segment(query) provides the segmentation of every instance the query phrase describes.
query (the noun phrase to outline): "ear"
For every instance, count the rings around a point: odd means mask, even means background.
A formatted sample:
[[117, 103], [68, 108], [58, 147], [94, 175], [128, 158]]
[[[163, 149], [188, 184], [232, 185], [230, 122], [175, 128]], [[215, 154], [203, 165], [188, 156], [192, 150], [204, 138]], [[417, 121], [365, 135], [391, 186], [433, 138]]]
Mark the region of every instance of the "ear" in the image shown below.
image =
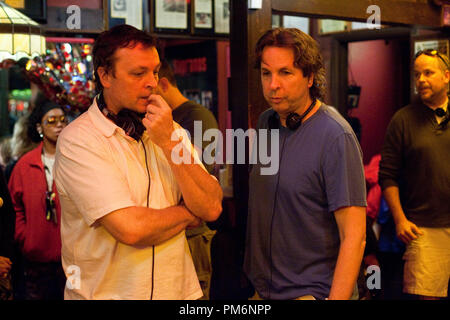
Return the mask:
[[36, 124], [36, 129], [39, 134], [42, 134], [42, 129], [43, 131], [41, 124], [39, 123]]
[[98, 67], [97, 72], [99, 79], [101, 83], [104, 88], [109, 88], [110, 86], [110, 78], [112, 75], [103, 67]]
[[170, 84], [167, 78], [163, 77], [159, 79], [159, 81], [158, 85], [159, 85], [161, 90], [164, 92], [166, 92], [169, 88]]
[[308, 79], [308, 87], [311, 88], [314, 82], [314, 73], [311, 73], [311, 74]]

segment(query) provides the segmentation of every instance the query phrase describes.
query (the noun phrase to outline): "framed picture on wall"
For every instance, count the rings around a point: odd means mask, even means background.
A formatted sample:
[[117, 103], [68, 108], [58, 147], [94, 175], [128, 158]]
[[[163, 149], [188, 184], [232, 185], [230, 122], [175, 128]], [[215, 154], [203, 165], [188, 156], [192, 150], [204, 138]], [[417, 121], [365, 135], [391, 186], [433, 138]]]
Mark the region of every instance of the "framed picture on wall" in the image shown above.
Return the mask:
[[433, 49], [448, 56], [449, 56], [449, 40], [447, 39], [433, 39], [429, 40], [425, 40], [415, 41], [414, 44], [414, 50], [413, 55], [422, 50]]
[[194, 3], [194, 27], [200, 29], [212, 29], [213, 25], [213, 0], [195, 0]]
[[443, 26], [450, 27], [450, 4], [444, 4], [442, 7], [441, 21], [441, 25]]
[[159, 31], [176, 31], [187, 32], [189, 28], [190, 1], [186, 0], [154, 0], [154, 10], [155, 18], [154, 16], [155, 28]]
[[148, 18], [146, 14], [147, 8], [147, 1], [143, 0], [135, 1], [137, 0], [109, 0], [108, 3], [109, 14], [108, 21], [108, 29], [116, 25], [125, 23], [133, 26], [139, 29], [144, 30], [148, 28]]
[[296, 28], [302, 31], [307, 34], [309, 34], [310, 30], [310, 19], [306, 17], [284, 15], [283, 18], [283, 27], [286, 28]]
[[215, 13], [214, 18], [215, 16], [214, 32], [217, 33], [228, 34], [230, 29], [230, 13], [229, 0], [214, 0], [214, 9]]
[[272, 15], [271, 19], [272, 23], [272, 29], [278, 28], [281, 27], [281, 15], [273, 14]]
[[319, 34], [322, 35], [333, 33], [344, 32], [350, 30], [351, 26], [350, 22], [346, 21], [330, 19], [320, 19], [319, 18], [318, 23]]

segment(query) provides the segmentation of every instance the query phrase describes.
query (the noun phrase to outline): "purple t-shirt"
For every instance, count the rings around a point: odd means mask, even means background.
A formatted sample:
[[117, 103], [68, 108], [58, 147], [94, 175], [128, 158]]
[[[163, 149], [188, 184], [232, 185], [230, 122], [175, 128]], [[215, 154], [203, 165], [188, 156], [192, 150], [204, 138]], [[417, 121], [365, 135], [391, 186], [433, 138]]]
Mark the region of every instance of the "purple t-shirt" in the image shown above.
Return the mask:
[[[262, 175], [260, 169], [265, 166], [258, 162], [252, 166], [250, 174], [249, 209], [244, 270], [261, 297], [267, 299], [291, 299], [305, 295], [312, 295], [317, 299], [324, 299], [329, 295], [340, 244], [339, 234], [334, 214], [335, 210], [347, 206], [366, 206], [366, 191], [361, 149], [354, 133], [347, 121], [333, 108], [322, 104], [318, 111], [295, 131], [279, 126], [279, 169], [276, 175]], [[274, 121], [279, 124], [278, 115], [271, 109], [261, 114], [257, 128], [268, 129], [269, 123]]]

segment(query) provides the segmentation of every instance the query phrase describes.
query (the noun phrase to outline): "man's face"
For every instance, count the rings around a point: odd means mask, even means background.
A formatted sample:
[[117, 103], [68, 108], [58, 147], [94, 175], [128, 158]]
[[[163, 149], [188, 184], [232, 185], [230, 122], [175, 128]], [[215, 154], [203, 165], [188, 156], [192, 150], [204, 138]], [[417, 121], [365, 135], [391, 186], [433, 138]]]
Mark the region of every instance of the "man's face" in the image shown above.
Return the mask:
[[105, 72], [99, 68], [99, 74], [104, 90], [104, 97], [109, 109], [114, 113], [118, 113], [123, 107], [141, 113], [146, 112], [146, 108], [149, 96], [155, 92], [158, 82], [158, 73], [160, 66], [160, 61], [158, 53], [155, 47], [144, 48], [141, 44], [137, 44], [134, 48], [121, 48], [117, 50], [114, 55], [114, 63], [113, 70], [109, 70], [109, 72]]
[[264, 97], [272, 108], [279, 114], [283, 124], [288, 114], [292, 112], [302, 113], [303, 110], [311, 101], [309, 90], [313, 83], [313, 74], [309, 77], [304, 76], [302, 70], [294, 66], [294, 54], [292, 48], [274, 47], [270, 46], [263, 49], [261, 61], [261, 78]]
[[446, 98], [448, 84], [450, 80], [450, 75], [448, 70], [444, 71], [440, 65], [439, 57], [431, 56], [422, 53], [415, 61], [414, 66], [414, 75], [416, 87], [421, 98], [424, 103], [439, 103], [440, 100]]

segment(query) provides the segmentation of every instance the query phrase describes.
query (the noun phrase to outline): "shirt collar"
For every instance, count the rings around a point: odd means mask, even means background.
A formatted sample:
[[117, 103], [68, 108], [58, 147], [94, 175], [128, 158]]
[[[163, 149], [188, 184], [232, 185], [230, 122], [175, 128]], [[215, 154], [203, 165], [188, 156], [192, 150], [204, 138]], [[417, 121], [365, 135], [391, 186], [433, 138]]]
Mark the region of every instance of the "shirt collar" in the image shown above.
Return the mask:
[[103, 115], [99, 108], [97, 104], [97, 98], [95, 97], [92, 104], [88, 110], [88, 113], [95, 126], [104, 136], [108, 138], [112, 136], [117, 130], [122, 135], [126, 136], [124, 130]]
[[[136, 141], [132, 137], [128, 136], [122, 128], [118, 126], [112, 121], [105, 116], [100, 110], [97, 103], [97, 95], [93, 100], [92, 104], [87, 111], [97, 129], [106, 137], [108, 138], [114, 135], [115, 131], [126, 139], [130, 141]], [[141, 140], [145, 142], [149, 138], [145, 129], [142, 136]]]

